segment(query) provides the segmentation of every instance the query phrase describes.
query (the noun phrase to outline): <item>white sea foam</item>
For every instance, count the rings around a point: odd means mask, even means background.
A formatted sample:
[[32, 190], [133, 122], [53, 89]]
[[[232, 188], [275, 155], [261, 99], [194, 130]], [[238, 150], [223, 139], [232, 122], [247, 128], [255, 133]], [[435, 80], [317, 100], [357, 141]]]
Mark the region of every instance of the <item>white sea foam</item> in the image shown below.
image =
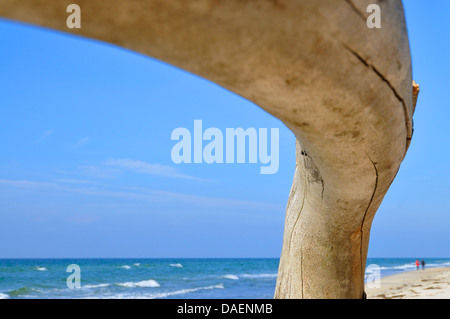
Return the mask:
[[0, 299], [9, 299], [9, 295], [2, 293], [0, 293]]
[[[417, 268], [414, 262], [409, 263], [393, 266], [382, 266], [381, 265], [380, 270], [390, 270], [405, 271], [409, 271], [413, 270]], [[436, 267], [446, 267], [450, 266], [450, 263], [448, 262], [443, 262], [439, 263], [428, 263], [424, 266], [427, 267], [431, 268]]]
[[129, 269], [132, 268], [128, 265], [125, 265], [123, 266], [119, 267], [125, 269]]
[[141, 266], [140, 265], [140, 263], [134, 263], [133, 265], [137, 267]]
[[450, 263], [448, 262], [442, 262], [438, 263], [427, 263], [426, 262], [425, 267], [446, 267], [450, 266]]
[[41, 271], [47, 271], [47, 268], [43, 267], [36, 267], [36, 270]]
[[382, 270], [387, 270], [391, 269], [398, 270], [404, 270], [416, 268], [415, 264], [413, 263], [409, 264], [405, 264], [396, 266], [390, 266], [392, 267], [387, 266], [383, 266], [379, 268]]
[[82, 288], [91, 289], [98, 288], [107, 287], [111, 285], [106, 283], [104, 284], [90, 285], [86, 285], [82, 286]]
[[171, 296], [186, 294], [202, 290], [223, 289], [225, 288], [223, 284], [221, 282], [220, 284], [212, 286], [185, 289], [169, 292], [164, 292], [160, 293], [152, 294], [146, 297], [153, 299], [161, 298], [165, 298]]
[[176, 263], [174, 264], [169, 264], [169, 266], [174, 267], [181, 268], [184, 266], [180, 263]]
[[245, 274], [241, 275], [241, 277], [254, 279], [265, 278], [276, 278], [277, 276], [277, 274], [274, 274], [265, 273], [261, 274]]
[[86, 297], [83, 298], [90, 299], [155, 299], [166, 298], [172, 296], [187, 294], [203, 290], [222, 289], [226, 289], [222, 283], [216, 285], [204, 287], [192, 288], [178, 290], [174, 291], [155, 293], [148, 294], [148, 293], [143, 294], [129, 293], [119, 293], [103, 295], [98, 295]]
[[117, 285], [125, 287], [133, 288], [138, 287], [160, 287], [160, 285], [157, 281], [150, 279], [151, 280], [146, 280], [138, 282], [132, 282], [118, 283]]
[[155, 299], [166, 298], [172, 296], [187, 294], [203, 290], [224, 289], [224, 285], [221, 283], [216, 285], [204, 287], [193, 288], [183, 289], [174, 291], [155, 293], [147, 294], [142, 294], [138, 295], [134, 293], [130, 294], [131, 293], [122, 293], [110, 295], [99, 295], [86, 297], [86, 298], [93, 299], [97, 298], [102, 299], [102, 298], [109, 299]]
[[436, 260], [438, 261], [435, 261], [439, 263], [436, 265], [443, 266], [450, 266], [450, 262], [446, 261]]
[[230, 274], [228, 274], [222, 277], [223, 278], [224, 278], [232, 280], [239, 280], [239, 277], [236, 275]]

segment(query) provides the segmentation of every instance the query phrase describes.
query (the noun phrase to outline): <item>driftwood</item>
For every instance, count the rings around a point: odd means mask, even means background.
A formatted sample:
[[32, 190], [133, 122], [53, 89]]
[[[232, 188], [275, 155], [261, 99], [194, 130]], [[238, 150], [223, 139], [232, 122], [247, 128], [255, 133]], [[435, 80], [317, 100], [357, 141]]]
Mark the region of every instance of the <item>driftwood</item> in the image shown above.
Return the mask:
[[[295, 175], [287, 207], [284, 238], [275, 298], [361, 298], [364, 294], [364, 272], [372, 220], [384, 196], [395, 177], [412, 138], [413, 128], [412, 118], [419, 88], [412, 86], [412, 71], [408, 39], [401, 0], [302, 0], [189, 0], [76, 0], [81, 9], [81, 29], [67, 29], [67, 7], [73, 0], [0, 0], [0, 16], [105, 41], [161, 60], [206, 78], [251, 101], [282, 121], [297, 136], [297, 153]], [[381, 28], [368, 29], [366, 8], [373, 2], [381, 7]]]

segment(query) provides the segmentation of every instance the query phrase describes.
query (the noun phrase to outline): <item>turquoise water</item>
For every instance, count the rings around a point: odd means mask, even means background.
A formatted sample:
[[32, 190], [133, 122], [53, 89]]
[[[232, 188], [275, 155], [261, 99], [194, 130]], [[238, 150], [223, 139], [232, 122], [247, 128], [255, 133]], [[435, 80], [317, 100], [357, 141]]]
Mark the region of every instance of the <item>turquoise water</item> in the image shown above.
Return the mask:
[[[278, 259], [0, 259], [0, 298], [138, 298], [182, 298], [193, 299], [197, 298], [248, 299], [259, 298], [264, 299], [273, 297], [278, 266]], [[415, 258], [369, 258], [366, 265], [377, 264], [383, 276], [415, 269]], [[78, 265], [81, 270], [80, 280], [81, 288], [69, 289], [67, 285], [67, 279], [71, 274], [65, 270], [72, 264]], [[450, 259], [435, 258], [426, 260], [426, 267], [443, 267], [450, 266]]]

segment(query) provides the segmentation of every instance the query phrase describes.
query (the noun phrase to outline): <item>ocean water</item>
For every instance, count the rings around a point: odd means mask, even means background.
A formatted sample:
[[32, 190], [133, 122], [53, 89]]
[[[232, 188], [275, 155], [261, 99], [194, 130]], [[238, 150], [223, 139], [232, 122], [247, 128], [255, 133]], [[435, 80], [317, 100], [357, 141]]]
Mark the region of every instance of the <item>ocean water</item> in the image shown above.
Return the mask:
[[[93, 299], [98, 298], [148, 298], [152, 299], [165, 298], [177, 298], [196, 299], [200, 298], [241, 299], [268, 299], [273, 298], [279, 259], [0, 259], [0, 299], [17, 298], [62, 298], [66, 299], [77, 298]], [[405, 271], [415, 270], [415, 258], [368, 258], [367, 265], [375, 264], [379, 266], [381, 277]], [[72, 264], [80, 266], [80, 288], [70, 289], [67, 284], [67, 278], [73, 274], [67, 271], [67, 267]], [[450, 266], [450, 259], [436, 258], [426, 260], [426, 267], [443, 267]]]

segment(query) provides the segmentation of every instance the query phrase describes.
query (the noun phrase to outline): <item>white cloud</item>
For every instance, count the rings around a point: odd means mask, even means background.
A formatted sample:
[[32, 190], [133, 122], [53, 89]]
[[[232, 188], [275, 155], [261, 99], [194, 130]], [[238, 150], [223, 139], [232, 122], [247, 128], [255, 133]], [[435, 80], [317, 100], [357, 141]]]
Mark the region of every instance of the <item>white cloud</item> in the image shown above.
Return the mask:
[[86, 144], [90, 141], [90, 137], [88, 136], [86, 137], [85, 137], [81, 139], [70, 148], [72, 149], [76, 149], [81, 147]]
[[70, 187], [64, 184], [41, 182], [22, 180], [0, 180], [0, 185], [5, 185], [11, 187], [38, 189], [50, 189], [50, 195], [55, 194], [55, 190], [57, 191], [94, 196], [119, 198], [123, 198], [133, 200], [142, 200], [152, 202], [180, 202], [189, 203], [200, 206], [219, 207], [243, 207], [262, 210], [285, 210], [280, 205], [256, 201], [215, 197], [196, 195], [166, 191], [141, 188], [124, 188], [116, 190], [109, 190], [96, 187], [89, 188], [83, 187]]
[[116, 176], [119, 171], [117, 170], [119, 169], [114, 169], [96, 166], [90, 165], [80, 165], [76, 167], [82, 174], [97, 178], [107, 179], [108, 178], [112, 178]]
[[284, 211], [284, 207], [280, 205], [264, 202], [215, 197], [195, 195], [189, 194], [157, 190], [138, 188], [130, 188], [122, 190], [108, 190], [97, 188], [66, 188], [65, 190], [70, 192], [94, 196], [121, 198], [136, 200], [142, 200], [152, 202], [180, 202], [189, 203], [200, 206], [217, 207], [242, 207], [263, 210], [271, 210]]
[[36, 188], [49, 187], [53, 187], [57, 186], [57, 184], [44, 182], [40, 182], [21, 180], [0, 180], [0, 185], [4, 185], [16, 187], [25, 188]]
[[96, 184], [96, 182], [87, 180], [73, 179], [56, 179], [55, 182], [63, 183], [68, 184]]
[[139, 193], [144, 194], [148, 194], [153, 196], [158, 199], [158, 201], [166, 200], [171, 202], [175, 201], [192, 203], [198, 205], [204, 206], [237, 207], [243, 207], [263, 209], [284, 210], [284, 207], [280, 206], [280, 205], [263, 202], [247, 200], [243, 200], [226, 198], [206, 196], [196, 195], [174, 192], [148, 189], [132, 188]]
[[96, 222], [99, 220], [98, 216], [87, 214], [75, 214], [71, 216], [68, 219], [69, 222], [77, 224], [91, 224]]
[[163, 176], [175, 178], [187, 179], [201, 181], [205, 181], [207, 180], [195, 177], [179, 173], [176, 168], [169, 166], [165, 165], [148, 163], [143, 161], [128, 159], [110, 159], [105, 162], [106, 165], [124, 168], [140, 173]]
[[55, 132], [53, 131], [55, 130], [52, 129], [48, 130], [42, 133], [38, 140], [37, 139], [36, 143], [40, 143], [42, 142], [47, 138]]

